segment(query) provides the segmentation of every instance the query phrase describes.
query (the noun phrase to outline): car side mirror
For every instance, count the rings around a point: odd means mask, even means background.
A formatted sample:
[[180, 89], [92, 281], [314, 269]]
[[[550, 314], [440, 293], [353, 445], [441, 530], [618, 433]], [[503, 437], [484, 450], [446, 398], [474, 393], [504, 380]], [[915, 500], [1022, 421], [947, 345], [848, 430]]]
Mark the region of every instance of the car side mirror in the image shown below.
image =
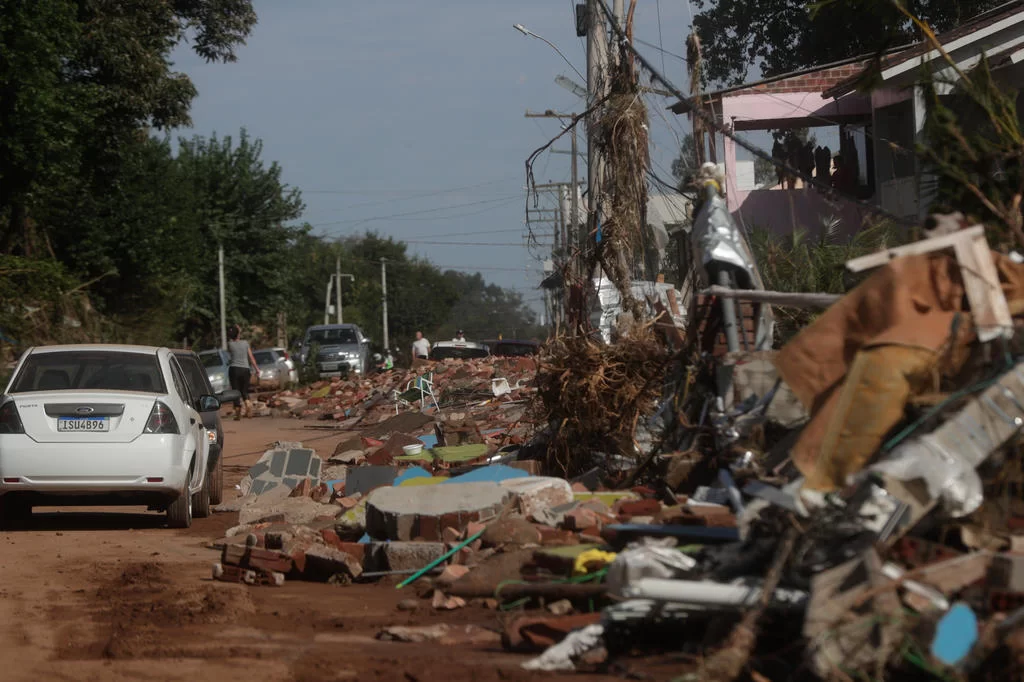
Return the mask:
[[198, 410], [201, 412], [206, 412], [218, 410], [220, 408], [221, 404], [220, 400], [216, 397], [211, 395], [204, 395], [199, 397], [198, 401]]
[[216, 397], [219, 403], [223, 404], [224, 403], [234, 402], [241, 399], [241, 395], [239, 391], [233, 389], [229, 389], [219, 393]]

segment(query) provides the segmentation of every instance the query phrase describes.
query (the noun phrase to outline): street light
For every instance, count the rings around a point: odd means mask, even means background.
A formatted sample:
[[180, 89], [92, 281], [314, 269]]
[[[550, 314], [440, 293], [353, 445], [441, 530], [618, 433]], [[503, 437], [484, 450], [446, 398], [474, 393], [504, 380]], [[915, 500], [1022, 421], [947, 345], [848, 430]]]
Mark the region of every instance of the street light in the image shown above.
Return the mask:
[[561, 51], [558, 47], [546, 39], [539, 35], [534, 33], [519, 23], [514, 24], [514, 28], [523, 34], [540, 40], [547, 44], [559, 54], [562, 58], [573, 70], [580, 78], [586, 81], [586, 77], [575, 67]]

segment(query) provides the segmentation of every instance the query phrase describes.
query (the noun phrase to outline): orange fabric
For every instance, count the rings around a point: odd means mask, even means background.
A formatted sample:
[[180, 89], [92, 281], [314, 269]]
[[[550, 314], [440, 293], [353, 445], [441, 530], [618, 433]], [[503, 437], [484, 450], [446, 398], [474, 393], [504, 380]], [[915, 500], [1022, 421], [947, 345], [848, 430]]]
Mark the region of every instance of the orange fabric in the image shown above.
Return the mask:
[[879, 449], [887, 433], [902, 419], [909, 396], [928, 390], [933, 384], [933, 369], [940, 356], [933, 351], [914, 346], [885, 345], [870, 347], [858, 353], [843, 384], [830, 395], [822, 412], [829, 417], [816, 420], [816, 428], [803, 431], [790, 454], [794, 462], [805, 475], [807, 488], [828, 491], [844, 485], [848, 476], [862, 469]]
[[[898, 258], [879, 269], [860, 285], [841, 299], [799, 334], [778, 353], [775, 363], [780, 375], [812, 415], [793, 450], [793, 461], [806, 476], [813, 477], [822, 444], [840, 398], [841, 388], [858, 353], [871, 346], [898, 345], [934, 352], [936, 360], [942, 360], [949, 345], [953, 319], [965, 306], [963, 285], [955, 258], [944, 254], [927, 254]], [[1000, 254], [992, 254], [1006, 297], [1011, 302], [1024, 299], [1024, 266], [1016, 264]], [[969, 340], [969, 316], [962, 314], [961, 332], [953, 345], [957, 353], [947, 358], [950, 370], [964, 360], [963, 348]], [[838, 474], [834, 472], [816, 483], [824, 486]]]

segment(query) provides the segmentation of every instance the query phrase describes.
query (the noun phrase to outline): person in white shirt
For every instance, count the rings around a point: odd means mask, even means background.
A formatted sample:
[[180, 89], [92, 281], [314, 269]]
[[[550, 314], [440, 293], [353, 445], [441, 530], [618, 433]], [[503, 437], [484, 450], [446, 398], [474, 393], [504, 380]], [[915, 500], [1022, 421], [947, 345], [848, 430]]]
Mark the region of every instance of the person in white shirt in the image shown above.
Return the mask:
[[421, 331], [416, 331], [416, 339], [412, 345], [412, 354], [413, 360], [418, 358], [423, 359], [427, 359], [429, 356], [431, 345], [429, 341], [423, 335]]
[[466, 340], [463, 330], [459, 329], [456, 333], [455, 337], [453, 339], [454, 342], [465, 342]]

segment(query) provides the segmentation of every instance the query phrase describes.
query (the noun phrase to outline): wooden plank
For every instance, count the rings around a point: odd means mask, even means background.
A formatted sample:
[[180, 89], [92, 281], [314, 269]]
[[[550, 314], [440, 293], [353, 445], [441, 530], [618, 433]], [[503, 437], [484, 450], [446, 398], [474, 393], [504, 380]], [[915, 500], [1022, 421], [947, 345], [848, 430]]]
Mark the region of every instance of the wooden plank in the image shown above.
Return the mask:
[[788, 292], [731, 289], [715, 285], [701, 292], [706, 295], [785, 306], [804, 308], [828, 308], [842, 297], [836, 294]]
[[954, 247], [979, 340], [983, 343], [1001, 337], [1013, 335], [1013, 323], [1007, 302], [1000, 285], [998, 275], [988, 244], [982, 232], [971, 238], [964, 238], [957, 242]]
[[923, 240], [850, 260], [846, 264], [847, 269], [854, 273], [882, 266], [894, 259], [902, 256], [923, 254], [948, 248], [954, 248], [957, 243], [967, 239], [974, 239], [979, 235], [984, 236], [984, 227], [979, 225], [950, 234]]

